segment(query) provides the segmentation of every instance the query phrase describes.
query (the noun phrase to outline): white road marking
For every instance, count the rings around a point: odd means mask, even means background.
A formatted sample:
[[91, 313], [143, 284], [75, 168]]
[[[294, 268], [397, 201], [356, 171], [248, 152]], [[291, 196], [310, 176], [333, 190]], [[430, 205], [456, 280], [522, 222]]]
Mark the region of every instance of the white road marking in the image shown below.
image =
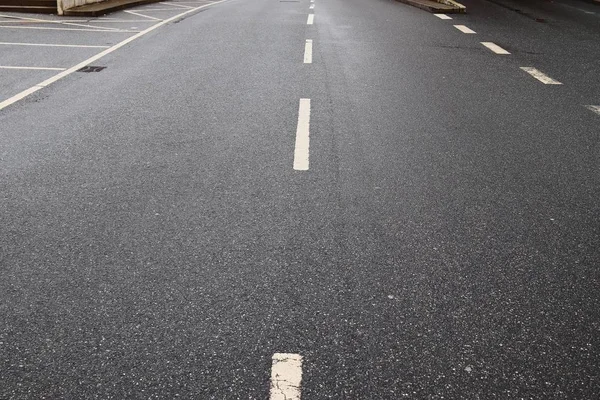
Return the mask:
[[483, 45], [492, 51], [497, 54], [505, 55], [510, 54], [509, 52], [497, 45], [492, 42], [481, 42], [482, 46]]
[[[128, 11], [124, 11], [127, 13], [138, 16], [149, 19], [153, 20], [160, 21], [161, 19], [150, 16], [145, 15], [141, 13], [136, 12], [127, 10]], [[149, 10], [144, 10], [147, 11]]]
[[308, 15], [307, 24], [309, 25], [313, 25], [314, 21], [314, 14], [310, 14]]
[[43, 81], [1, 102], [0, 103], [0, 110], [23, 99], [41, 89], [69, 75], [99, 59], [109, 54], [134, 41], [158, 28], [159, 28], [186, 15], [196, 12], [197, 10], [228, 1], [229, 0], [220, 0], [197, 7], [183, 12], [151, 26], [146, 29], [131, 36], [103, 51], [83, 61], [78, 64], [59, 73], [50, 78]]
[[270, 400], [301, 400], [302, 363], [302, 356], [297, 354], [275, 353], [272, 358], [271, 382], [270, 393]]
[[29, 46], [52, 47], [58, 47], [81, 48], [107, 48], [110, 46], [92, 45], [80, 45], [58, 44], [35, 43], [20, 43], [4, 42], [0, 42], [0, 45], [4, 45], [25, 46]]
[[314, 9], [315, 5], [313, 4], [312, 3], [309, 7], [309, 9]]
[[188, 9], [192, 9], [193, 7], [181, 4], [177, 4], [172, 2], [160, 2], [160, 4], [167, 5], [175, 7], [183, 8]]
[[591, 111], [599, 115], [600, 115], [600, 106], [594, 105], [587, 105], [586, 108], [587, 108]]
[[299, 106], [297, 127], [296, 136], [294, 158], [293, 169], [298, 170], [305, 171], [309, 169], [309, 146], [310, 142], [309, 135], [310, 121], [311, 103], [311, 99], [300, 99]]
[[433, 14], [437, 17], [444, 20], [450, 20], [453, 19], [449, 16], [445, 14]]
[[62, 71], [66, 70], [66, 68], [62, 68], [44, 67], [36, 67], [16, 66], [0, 66], [0, 69], [7, 69], [28, 70], [45, 70], [58, 71]]
[[469, 34], [475, 34], [476, 32], [467, 27], [468, 26], [462, 25], [454, 25], [455, 28], [464, 33]]
[[76, 26], [88, 28], [93, 28], [101, 30], [118, 31], [121, 29], [108, 27], [101, 26], [97, 26], [85, 24], [74, 23], [64, 22], [62, 25]]
[[562, 83], [555, 80], [546, 75], [537, 69], [532, 67], [520, 67], [522, 70], [528, 73], [536, 79], [545, 84], [556, 85], [561, 85]]
[[69, 31], [79, 31], [92, 32], [115, 33], [139, 33], [139, 31], [129, 30], [111, 30], [103, 29], [103, 27], [98, 27], [98, 29], [89, 29], [67, 28], [41, 27], [25, 26], [1, 26], [0, 24], [0, 28], [17, 29], [25, 29], [46, 30]]
[[312, 40], [307, 39], [305, 44], [304, 63], [312, 63]]

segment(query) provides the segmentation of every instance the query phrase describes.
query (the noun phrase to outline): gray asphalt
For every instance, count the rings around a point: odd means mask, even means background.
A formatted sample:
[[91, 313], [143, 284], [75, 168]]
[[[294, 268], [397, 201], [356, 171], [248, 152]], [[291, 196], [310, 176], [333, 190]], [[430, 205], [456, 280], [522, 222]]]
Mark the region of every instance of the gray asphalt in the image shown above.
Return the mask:
[[[235, 0], [219, 4], [160, 28], [94, 63], [108, 68], [98, 73], [75, 73], [0, 112], [0, 399], [268, 399], [272, 353], [300, 353], [303, 357], [302, 399], [596, 399], [600, 391], [600, 117], [583, 105], [600, 105], [600, 5], [576, 1], [523, 3], [518, 13], [509, 1], [465, 0], [471, 13], [446, 21], [421, 10], [388, 0], [315, 0], [315, 24], [306, 25], [309, 1]], [[310, 171], [292, 170], [299, 98], [311, 98]], [[564, 85], [544, 85], [519, 68], [534, 66]], [[480, 41], [493, 41], [513, 53], [502, 57], [481, 46]], [[304, 40], [313, 39], [313, 64], [303, 64]], [[2, 74], [2, 100], [16, 93]], [[466, 24], [478, 34], [464, 35], [451, 25]]]

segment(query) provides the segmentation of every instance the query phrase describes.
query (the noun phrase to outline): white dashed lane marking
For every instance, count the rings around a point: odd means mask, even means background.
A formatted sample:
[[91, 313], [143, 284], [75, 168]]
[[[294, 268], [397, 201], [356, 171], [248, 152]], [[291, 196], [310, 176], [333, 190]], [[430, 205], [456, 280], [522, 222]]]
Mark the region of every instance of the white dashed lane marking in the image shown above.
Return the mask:
[[528, 73], [533, 77], [541, 82], [545, 84], [554, 85], [561, 85], [562, 83], [555, 80], [546, 75], [542, 72], [535, 68], [531, 67], [521, 67], [522, 70]]
[[598, 115], [600, 115], [600, 106], [596, 105], [587, 105], [586, 108], [587, 108], [591, 111], [597, 114]]
[[310, 140], [309, 135], [310, 123], [311, 101], [310, 99], [300, 99], [299, 106], [297, 126], [295, 145], [293, 170], [305, 171], [309, 169], [309, 148]]
[[444, 20], [450, 20], [453, 19], [449, 16], [445, 14], [433, 14], [437, 17]]
[[462, 25], [454, 25], [455, 28], [464, 33], [469, 34], [475, 34], [476, 32], [467, 27], [468, 26]]
[[307, 38], [305, 45], [304, 59], [304, 63], [312, 63], [312, 40], [308, 39]]
[[314, 21], [314, 14], [310, 14], [308, 15], [307, 24], [309, 25], [313, 25]]
[[314, 4], [310, 4], [309, 9], [314, 9], [315, 5]]
[[271, 382], [270, 393], [270, 400], [300, 400], [301, 396], [302, 364], [302, 358], [299, 354], [275, 353], [272, 358]]
[[510, 53], [501, 47], [492, 42], [481, 42], [481, 44], [492, 51], [497, 54], [506, 55], [510, 54]]

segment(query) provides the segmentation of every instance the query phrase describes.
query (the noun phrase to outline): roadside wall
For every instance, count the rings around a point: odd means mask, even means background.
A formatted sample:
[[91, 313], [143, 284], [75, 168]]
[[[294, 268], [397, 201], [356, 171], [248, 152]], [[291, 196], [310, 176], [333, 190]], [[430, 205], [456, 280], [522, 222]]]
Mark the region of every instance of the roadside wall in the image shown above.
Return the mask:
[[57, 0], [57, 4], [58, 12], [59, 15], [63, 15], [63, 11], [70, 8], [86, 4], [98, 3], [105, 0]]

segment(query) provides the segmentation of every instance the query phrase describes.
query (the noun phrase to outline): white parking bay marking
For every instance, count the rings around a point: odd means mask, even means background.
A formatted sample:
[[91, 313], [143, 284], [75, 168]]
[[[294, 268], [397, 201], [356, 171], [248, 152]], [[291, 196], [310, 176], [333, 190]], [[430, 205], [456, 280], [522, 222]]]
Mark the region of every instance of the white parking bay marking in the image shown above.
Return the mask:
[[531, 67], [521, 67], [521, 69], [529, 74], [536, 79], [545, 84], [556, 85], [561, 85], [562, 83], [551, 78], [542, 72], [535, 68]]
[[293, 170], [305, 171], [309, 169], [309, 148], [310, 140], [309, 135], [310, 123], [311, 101], [310, 99], [300, 99], [299, 106], [297, 126], [295, 145]]
[[481, 42], [481, 44], [492, 51], [497, 54], [503, 55], [507, 55], [510, 54], [510, 53], [501, 47], [492, 42]]
[[475, 34], [476, 32], [464, 25], [454, 25], [454, 27], [464, 33], [469, 34]]
[[299, 354], [279, 353], [275, 353], [272, 358], [271, 380], [270, 395], [270, 400], [301, 400], [302, 363], [302, 358]]
[[0, 45], [21, 46], [29, 46], [52, 47], [57, 47], [80, 48], [107, 48], [110, 46], [92, 45], [80, 45], [58, 44], [35, 43], [22, 43], [4, 42], [0, 42]]
[[308, 39], [307, 39], [305, 44], [304, 63], [312, 63], [312, 40]]
[[0, 69], [4, 69], [25, 70], [41, 70], [58, 71], [62, 71], [66, 70], [66, 68], [46, 67], [38, 67], [18, 66], [0, 66]]

